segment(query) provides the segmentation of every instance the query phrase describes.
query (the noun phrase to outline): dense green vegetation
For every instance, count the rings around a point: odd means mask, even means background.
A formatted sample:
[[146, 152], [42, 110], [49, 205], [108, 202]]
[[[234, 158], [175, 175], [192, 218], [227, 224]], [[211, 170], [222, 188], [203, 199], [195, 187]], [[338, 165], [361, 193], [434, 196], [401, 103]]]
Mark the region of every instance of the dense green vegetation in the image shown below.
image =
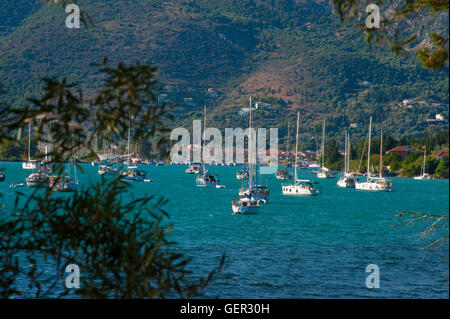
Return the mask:
[[[71, 30], [64, 27], [65, 13], [59, 8], [36, 5], [35, 1], [21, 0], [2, 3], [2, 12], [12, 12], [0, 34], [0, 79], [9, 93], [7, 102], [17, 106], [26, 104], [25, 97], [36, 96], [40, 88], [39, 79], [42, 75], [60, 77], [64, 74], [73, 82], [82, 82], [88, 97], [101, 80], [90, 65], [108, 55], [111, 61], [131, 62], [137, 60], [160, 66], [159, 74], [169, 101], [180, 103], [173, 111], [175, 122], [169, 125], [191, 127], [193, 119], [200, 119], [203, 104], [209, 107], [209, 124], [220, 128], [244, 126], [247, 121], [236, 113], [250, 94], [271, 101], [273, 108], [255, 112], [255, 124], [261, 127], [278, 127], [285, 135], [287, 121], [293, 119], [297, 110], [301, 111], [301, 132], [317, 135], [315, 128], [323, 117], [327, 117], [329, 136], [341, 136], [344, 129], [352, 123], [360, 123], [360, 129], [355, 129], [352, 136], [363, 138], [370, 114], [379, 124], [379, 128], [396, 136], [422, 136], [427, 129], [432, 132], [448, 127], [448, 121], [429, 124], [424, 121], [441, 112], [448, 120], [448, 67], [441, 71], [424, 70], [414, 54], [409, 57], [394, 57], [388, 49], [368, 47], [359, 31], [350, 26], [342, 26], [325, 1], [293, 1], [231, 0], [117, 1], [113, 3], [99, 0], [80, 1], [81, 8], [88, 12], [96, 24], [89, 29]], [[402, 100], [412, 98], [438, 102], [442, 106], [406, 108], [398, 105]], [[206, 93], [209, 87], [215, 87], [219, 93], [217, 98], [209, 98]], [[192, 97], [195, 105], [183, 104], [184, 97]], [[442, 17], [436, 17], [426, 25], [432, 25]]]
[[[448, 130], [440, 131], [432, 135], [427, 134], [420, 138], [411, 138], [407, 136], [402, 136], [398, 141], [390, 135], [383, 134], [383, 172], [406, 177], [418, 176], [421, 172], [423, 160], [423, 154], [420, 152], [415, 152], [408, 155], [403, 159], [395, 152], [385, 153], [398, 146], [409, 146], [420, 150], [427, 149], [426, 166], [426, 172], [437, 178], [449, 178], [449, 160], [447, 156], [439, 159], [431, 154], [443, 151], [448, 152], [449, 139]], [[358, 172], [366, 172], [367, 148], [367, 140], [360, 140], [356, 145], [351, 147], [351, 170]], [[343, 166], [343, 158], [338, 151], [345, 147], [339, 147], [334, 138], [325, 146], [325, 166], [332, 170], [341, 170]], [[370, 162], [373, 164], [375, 173], [379, 173], [379, 165], [380, 137], [374, 137], [371, 142], [371, 155]]]
[[[240, 108], [248, 105], [248, 96], [253, 95], [253, 101], [263, 101], [273, 105], [253, 112], [255, 125], [261, 127], [277, 127], [285, 147], [288, 121], [291, 123], [290, 139], [292, 147], [295, 136], [293, 126], [296, 110], [301, 112], [301, 149], [318, 150], [322, 121], [326, 117], [328, 149], [342, 148], [344, 132], [354, 122], [358, 126], [350, 128], [352, 139], [357, 141], [355, 159], [360, 157], [366, 135], [369, 116], [373, 116], [375, 129], [386, 133], [385, 151], [396, 145], [421, 144], [418, 139], [433, 136], [437, 132], [448, 127], [448, 66], [441, 71], [425, 70], [413, 53], [410, 57], [394, 57], [388, 49], [367, 46], [359, 32], [350, 26], [342, 26], [327, 4], [321, 1], [296, 2], [247, 0], [243, 1], [225, 0], [203, 1], [175, 0], [170, 2], [154, 0], [136, 2], [123, 0], [112, 3], [98, 0], [80, 2], [81, 7], [90, 14], [95, 24], [87, 30], [70, 30], [64, 27], [65, 13], [60, 8], [41, 6], [41, 1], [20, 1], [1, 3], [4, 25], [0, 33], [0, 78], [8, 93], [1, 99], [15, 106], [27, 105], [26, 98], [36, 96], [40, 91], [40, 78], [43, 74], [56, 77], [66, 74], [71, 82], [82, 82], [89, 98], [101, 79], [89, 65], [108, 55], [112, 61], [133, 61], [137, 59], [158, 65], [167, 104], [178, 103], [171, 111], [176, 120], [167, 124], [169, 128], [181, 126], [191, 129], [193, 120], [201, 118], [203, 104], [208, 106], [208, 125], [222, 128], [247, 126], [247, 118], [237, 114]], [[25, 145], [15, 142], [0, 149], [1, 158], [20, 160]], [[402, 100], [411, 98], [439, 104], [409, 107], [402, 105]], [[160, 156], [148, 142], [140, 146], [146, 157]], [[443, 114], [446, 121], [426, 123], [426, 119], [435, 117], [437, 113]], [[211, 86], [219, 92], [216, 98], [208, 97], [207, 90]], [[434, 23], [442, 22], [441, 16], [430, 18], [425, 29]], [[327, 164], [338, 168], [336, 151]], [[194, 105], [183, 103], [186, 97], [193, 98]], [[413, 169], [404, 169], [404, 174], [412, 174]], [[427, 141], [427, 150], [433, 149]], [[438, 25], [441, 29], [449, 26]]]

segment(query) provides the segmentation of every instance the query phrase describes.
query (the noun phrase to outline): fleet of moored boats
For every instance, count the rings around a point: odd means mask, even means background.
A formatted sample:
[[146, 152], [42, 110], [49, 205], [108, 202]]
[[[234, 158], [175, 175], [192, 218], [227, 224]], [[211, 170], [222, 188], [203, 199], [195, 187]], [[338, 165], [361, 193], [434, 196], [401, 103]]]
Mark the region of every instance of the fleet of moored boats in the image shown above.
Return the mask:
[[[248, 163], [236, 172], [236, 178], [243, 181], [236, 197], [231, 201], [233, 214], [244, 214], [257, 213], [261, 205], [268, 202], [270, 192], [268, 186], [260, 185], [260, 170], [257, 160], [250, 155], [257, 153], [249, 151]], [[50, 187], [55, 191], [72, 191], [78, 187], [77, 171], [74, 158], [69, 163], [68, 169], [62, 174], [54, 175], [52, 168], [48, 163], [47, 152], [47, 144], [45, 148], [45, 159], [41, 162], [31, 159], [30, 148], [30, 126], [28, 132], [28, 160], [23, 162], [22, 169], [34, 171], [25, 180], [27, 187]], [[382, 139], [380, 145], [379, 176], [370, 175], [370, 149], [372, 129], [372, 118], [370, 118], [367, 148], [367, 171], [365, 180], [361, 180], [357, 175], [352, 173], [350, 169], [350, 135], [346, 130], [345, 135], [344, 164], [342, 175], [337, 182], [337, 186], [341, 188], [353, 188], [357, 190], [389, 192], [393, 191], [393, 182], [382, 175]], [[137, 165], [130, 165], [130, 155], [127, 156], [125, 161], [120, 157], [109, 154], [100, 163], [91, 163], [98, 166], [98, 174], [104, 176], [115, 176], [127, 181], [138, 182], [149, 182], [153, 180], [146, 179], [146, 171], [138, 169]], [[298, 112], [297, 117], [294, 174], [294, 180], [290, 183], [282, 183], [281, 188], [282, 194], [288, 196], [316, 196], [320, 194], [319, 183], [313, 180], [298, 178], [298, 145], [300, 116]], [[196, 174], [195, 183], [197, 187], [226, 188], [220, 184], [218, 176], [210, 172], [206, 166], [201, 155], [202, 163], [191, 163], [185, 171], [186, 174]], [[322, 129], [321, 159], [319, 164], [313, 163], [309, 164], [308, 168], [318, 170], [313, 170], [317, 177], [329, 179], [336, 177], [324, 165], [325, 121]], [[287, 160], [284, 167], [277, 169], [275, 173], [276, 178], [280, 180], [292, 180], [292, 174], [288, 171], [289, 164]], [[429, 180], [430, 176], [425, 170], [426, 151], [425, 152], [420, 176], [413, 178], [419, 180]], [[250, 107], [249, 118], [249, 145], [258, 145], [252, 140], [257, 138], [252, 135], [252, 112]], [[127, 152], [130, 154], [131, 119], [128, 137]], [[0, 170], [0, 181], [5, 180], [5, 173]], [[24, 183], [10, 185], [10, 187], [23, 187]], [[206, 128], [206, 107], [204, 113], [204, 128]]]

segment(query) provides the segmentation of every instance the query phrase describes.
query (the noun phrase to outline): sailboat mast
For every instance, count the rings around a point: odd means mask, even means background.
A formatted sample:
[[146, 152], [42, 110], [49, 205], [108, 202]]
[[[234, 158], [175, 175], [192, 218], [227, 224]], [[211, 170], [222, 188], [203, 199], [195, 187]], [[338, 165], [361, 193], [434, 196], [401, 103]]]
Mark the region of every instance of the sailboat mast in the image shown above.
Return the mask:
[[425, 175], [426, 157], [426, 148], [425, 146], [424, 155], [423, 164], [422, 171], [422, 175]]
[[297, 168], [298, 164], [297, 163], [298, 145], [299, 126], [299, 111], [297, 114], [296, 137], [296, 143], [295, 160], [295, 175], [294, 184], [296, 180], [297, 181], [298, 178], [297, 173]]
[[249, 132], [248, 151], [249, 173], [249, 190], [252, 190], [253, 179], [252, 174], [253, 176], [253, 166], [251, 157], [252, 149], [251, 151], [252, 145], [252, 98], [250, 95], [249, 102]]
[[130, 157], [130, 145], [131, 129], [131, 111], [129, 114], [129, 128], [128, 133], [127, 150], [127, 170], [129, 169]]
[[345, 130], [345, 138], [344, 155], [344, 173], [348, 172], [347, 171], [347, 130]]
[[322, 140], [321, 151], [322, 161], [321, 166], [321, 170], [323, 170], [324, 166], [324, 148], [325, 132], [325, 118], [323, 121], [323, 125]]
[[206, 106], [204, 106], [203, 117], [204, 115], [203, 126], [203, 132], [201, 142], [201, 153], [202, 169], [204, 173], [205, 171], [205, 165], [203, 157], [203, 141], [205, 136], [204, 135], [206, 128]]
[[347, 164], [347, 170], [349, 173], [351, 169], [350, 165], [351, 167], [351, 151], [350, 136], [348, 131], [347, 133], [347, 151], [348, 155]]
[[290, 138], [290, 131], [289, 120], [288, 118], [287, 129], [287, 150], [288, 154], [287, 152], [286, 167], [286, 172], [287, 172], [289, 160], [290, 150], [289, 145], [290, 147], [289, 143], [290, 144], [289, 142]]
[[382, 157], [383, 145], [382, 147], [383, 141], [383, 132], [381, 129], [380, 145], [380, 152], [379, 169], [379, 176], [381, 179], [382, 175], [382, 168], [383, 170], [382, 163]]
[[49, 129], [50, 123], [45, 123], [44, 125], [45, 143], [45, 155], [44, 160], [46, 164], [48, 161], [49, 143], [48, 143], [50, 138], [49, 134], [50, 130]]
[[31, 159], [30, 152], [31, 136], [31, 122], [29, 122], [28, 129], [28, 159], [29, 163]]
[[368, 150], [367, 170], [367, 181], [369, 180], [370, 172], [370, 155], [371, 137], [371, 133], [372, 121], [372, 117], [370, 117], [369, 130]]

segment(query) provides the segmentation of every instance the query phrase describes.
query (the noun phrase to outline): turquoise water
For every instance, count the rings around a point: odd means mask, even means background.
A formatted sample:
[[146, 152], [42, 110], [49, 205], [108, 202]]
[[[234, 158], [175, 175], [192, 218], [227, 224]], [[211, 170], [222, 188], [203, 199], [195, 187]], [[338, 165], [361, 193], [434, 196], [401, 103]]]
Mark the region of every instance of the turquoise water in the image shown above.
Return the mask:
[[[431, 242], [416, 236], [426, 225], [414, 229], [391, 226], [403, 220], [394, 216], [401, 211], [449, 214], [449, 180], [416, 181], [404, 178], [393, 178], [395, 193], [362, 192], [349, 189], [339, 189], [336, 185], [336, 179], [320, 181], [321, 194], [317, 197], [290, 197], [281, 195], [281, 182], [272, 175], [266, 176], [271, 193], [268, 203], [262, 207], [257, 215], [232, 215], [231, 202], [241, 184], [235, 177], [236, 167], [211, 167], [211, 172], [218, 173], [222, 184], [226, 185], [226, 189], [204, 189], [195, 187], [195, 175], [184, 175], [185, 166], [171, 166], [159, 167], [143, 165], [139, 169], [147, 169], [147, 178], [154, 179], [153, 183], [134, 183], [133, 195], [158, 194], [170, 199], [166, 209], [174, 226], [172, 237], [178, 244], [176, 248], [193, 258], [192, 268], [195, 273], [203, 274], [213, 269], [218, 263], [223, 252], [227, 257], [225, 267], [221, 274], [207, 289], [204, 297], [244, 298], [448, 298], [448, 247], [426, 255], [420, 248]], [[22, 183], [29, 172], [22, 170], [20, 163], [1, 163], [7, 174], [6, 182], [0, 182], [0, 191], [5, 199], [4, 203], [13, 203], [14, 191], [9, 185], [15, 183]], [[380, 267], [380, 289], [366, 289], [366, 267], [371, 263]], [[84, 165], [85, 173], [79, 176], [80, 181], [85, 185], [100, 178], [91, 165]], [[315, 178], [308, 171], [300, 170], [300, 178]], [[16, 190], [29, 192], [25, 187]]]

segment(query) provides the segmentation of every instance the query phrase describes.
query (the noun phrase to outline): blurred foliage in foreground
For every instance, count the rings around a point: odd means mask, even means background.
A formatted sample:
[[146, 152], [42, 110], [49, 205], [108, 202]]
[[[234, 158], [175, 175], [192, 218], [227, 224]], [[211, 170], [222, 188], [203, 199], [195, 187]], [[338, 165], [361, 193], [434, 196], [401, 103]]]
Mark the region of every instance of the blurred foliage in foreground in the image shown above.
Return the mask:
[[[85, 185], [69, 195], [55, 194], [52, 188], [42, 190], [36, 189], [30, 196], [17, 192], [14, 211], [0, 210], [0, 296], [4, 298], [21, 297], [64, 297], [70, 292], [64, 287], [65, 267], [69, 264], [77, 264], [80, 268], [81, 287], [73, 293], [84, 298], [140, 298], [187, 297], [200, 294], [223, 264], [224, 258], [217, 260], [218, 266], [203, 278], [189, 271], [190, 259], [172, 249], [173, 244], [166, 239], [171, 227], [165, 220], [168, 216], [164, 210], [165, 200], [152, 195], [134, 199], [129, 184], [116, 179], [108, 182], [104, 181], [91, 186]], [[133, 141], [160, 136], [160, 143], [164, 143], [165, 130], [161, 124], [162, 118], [170, 119], [166, 105], [156, 102], [156, 90], [155, 68], [137, 63], [130, 66], [119, 63], [117, 67], [110, 67], [106, 60], [97, 67], [104, 76], [104, 85], [97, 90], [95, 96], [89, 100], [85, 99], [82, 90], [64, 80], [43, 79], [42, 96], [29, 100], [32, 105], [20, 109], [5, 105], [0, 107], [2, 119], [0, 130], [0, 145], [12, 140], [11, 132], [15, 132], [20, 139], [22, 130], [31, 123], [36, 133], [36, 142], [54, 145], [50, 153], [54, 174], [62, 175], [64, 162], [83, 149], [95, 152], [94, 143], [113, 142], [118, 139], [127, 139], [129, 124], [133, 123]], [[46, 133], [50, 126], [51, 134]]]

